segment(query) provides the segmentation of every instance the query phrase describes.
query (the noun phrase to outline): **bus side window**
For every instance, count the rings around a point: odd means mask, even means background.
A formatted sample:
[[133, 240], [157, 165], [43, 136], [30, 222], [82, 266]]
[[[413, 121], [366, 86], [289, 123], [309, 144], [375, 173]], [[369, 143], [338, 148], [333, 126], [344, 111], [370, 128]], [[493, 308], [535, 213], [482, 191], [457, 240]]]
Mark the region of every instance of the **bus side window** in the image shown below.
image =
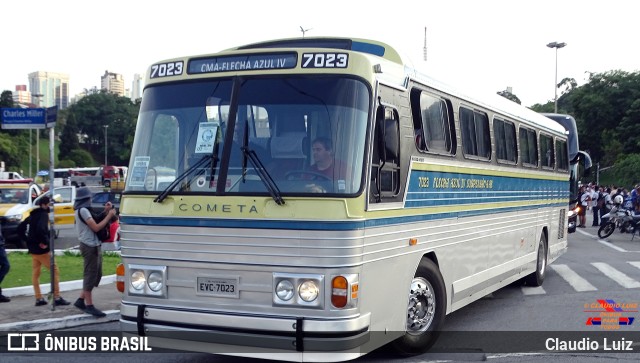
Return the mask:
[[420, 151], [429, 151], [441, 153], [453, 154], [452, 139], [453, 120], [451, 116], [451, 102], [447, 99], [436, 96], [419, 89], [413, 89], [411, 92], [411, 106], [416, 146]]
[[371, 194], [375, 202], [381, 202], [384, 197], [394, 197], [398, 195], [400, 183], [400, 167], [399, 116], [397, 110], [391, 107], [385, 106], [379, 106], [376, 116], [376, 127], [374, 139], [371, 176], [372, 178], [372, 187]]

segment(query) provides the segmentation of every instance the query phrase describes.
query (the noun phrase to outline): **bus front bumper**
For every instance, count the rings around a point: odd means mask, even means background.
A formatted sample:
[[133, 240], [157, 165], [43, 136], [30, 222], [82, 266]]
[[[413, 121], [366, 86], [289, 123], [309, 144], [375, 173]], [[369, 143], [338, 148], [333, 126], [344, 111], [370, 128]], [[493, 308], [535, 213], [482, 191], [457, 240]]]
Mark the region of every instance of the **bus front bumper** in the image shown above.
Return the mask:
[[165, 348], [233, 355], [257, 356], [261, 353], [286, 352], [344, 352], [356, 349], [370, 340], [370, 313], [338, 320], [314, 319], [299, 317], [293, 318], [258, 315], [235, 315], [218, 312], [210, 312], [145, 305], [136, 305], [123, 302], [121, 306], [121, 316], [120, 321], [123, 332], [135, 335], [150, 337], [150, 345]]

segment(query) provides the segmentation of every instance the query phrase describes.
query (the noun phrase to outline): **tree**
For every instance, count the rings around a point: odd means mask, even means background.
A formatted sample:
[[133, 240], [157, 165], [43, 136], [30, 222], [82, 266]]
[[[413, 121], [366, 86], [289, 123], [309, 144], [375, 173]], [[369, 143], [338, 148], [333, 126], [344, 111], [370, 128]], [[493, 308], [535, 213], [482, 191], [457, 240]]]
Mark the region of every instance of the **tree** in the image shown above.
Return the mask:
[[[580, 133], [580, 148], [589, 151], [594, 161], [600, 161], [605, 155], [604, 149], [614, 150], [616, 148], [606, 146], [616, 141], [622, 143], [623, 152], [637, 152], [637, 143], [640, 139], [636, 136], [640, 131], [634, 127], [640, 119], [640, 106], [637, 102], [640, 97], [640, 72], [631, 73], [619, 70], [602, 73], [592, 73], [587, 84], [573, 89], [563, 96], [571, 106], [569, 111], [577, 120]], [[610, 159], [617, 160], [619, 155], [608, 155]]]
[[616, 182], [616, 184], [624, 187], [631, 188], [640, 182], [640, 154], [630, 154], [625, 156], [624, 156], [615, 163], [615, 168], [613, 172]]
[[[6, 170], [19, 171], [23, 155], [28, 154], [28, 147], [29, 143], [28, 136], [29, 135], [28, 131], [22, 130], [8, 130], [0, 129], [0, 161], [4, 161]], [[6, 90], [0, 94], [0, 107], [7, 108], [11, 108], [15, 107], [13, 100], [13, 92]]]
[[0, 107], [3, 107], [10, 108], [14, 107], [13, 96], [12, 92], [7, 90], [4, 90], [0, 95]]
[[75, 149], [70, 152], [68, 159], [72, 161], [77, 165], [84, 166], [91, 166], [93, 163], [93, 158], [91, 154], [87, 151], [82, 149]]
[[78, 133], [78, 127], [74, 113], [70, 113], [67, 118], [66, 123], [60, 136], [59, 153], [59, 159], [67, 158], [70, 154], [72, 150], [79, 148]]
[[77, 124], [77, 132], [82, 136], [81, 145], [99, 159], [105, 150], [105, 125], [109, 126], [107, 130], [108, 134], [107, 140], [108, 146], [109, 164], [120, 165], [128, 163], [133, 140], [132, 136], [135, 131], [135, 124], [140, 104], [135, 104], [128, 98], [119, 96], [102, 91], [103, 92], [91, 92], [69, 108], [69, 116], [73, 113]]
[[573, 78], [568, 78], [568, 77], [563, 79], [558, 83], [557, 87], [560, 89], [564, 88], [565, 89], [561, 91], [561, 94], [565, 94], [576, 88], [577, 88], [577, 83], [575, 79]]
[[518, 104], [521, 104], [521, 102], [519, 98], [517, 96], [506, 90], [501, 91], [497, 92], [497, 94], [510, 100]]

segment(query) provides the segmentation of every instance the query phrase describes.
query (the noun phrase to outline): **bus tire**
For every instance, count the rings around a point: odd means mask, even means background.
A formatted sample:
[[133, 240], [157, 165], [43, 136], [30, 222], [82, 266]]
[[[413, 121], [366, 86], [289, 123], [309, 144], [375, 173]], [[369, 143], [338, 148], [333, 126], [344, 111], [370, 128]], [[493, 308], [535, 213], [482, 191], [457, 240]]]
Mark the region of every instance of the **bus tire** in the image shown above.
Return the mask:
[[546, 235], [542, 233], [539, 241], [536, 265], [536, 271], [525, 277], [524, 280], [525, 285], [529, 286], [533, 286], [537, 287], [542, 285], [545, 278], [548, 262], [547, 240]]
[[444, 321], [446, 313], [446, 290], [442, 276], [436, 264], [427, 258], [423, 258], [419, 265], [411, 284], [406, 315], [407, 319], [404, 335], [392, 342], [392, 348], [402, 355], [414, 355], [426, 352], [436, 341], [440, 332], [440, 328]]
[[111, 185], [111, 181], [109, 180], [105, 180], [103, 185], [104, 185], [105, 188], [109, 188]]

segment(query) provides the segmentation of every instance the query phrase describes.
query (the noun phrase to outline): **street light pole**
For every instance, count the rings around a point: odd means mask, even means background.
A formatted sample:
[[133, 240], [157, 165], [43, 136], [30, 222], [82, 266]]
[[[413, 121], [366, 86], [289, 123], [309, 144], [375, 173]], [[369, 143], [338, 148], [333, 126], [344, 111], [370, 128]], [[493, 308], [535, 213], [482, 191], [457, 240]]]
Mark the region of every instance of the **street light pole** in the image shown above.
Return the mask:
[[108, 165], [107, 162], [107, 130], [109, 126], [107, 125], [103, 125], [105, 132], [105, 159], [104, 163], [105, 167]]
[[[40, 130], [36, 129], [36, 167], [35, 174], [32, 174], [31, 167], [32, 160], [31, 157], [31, 128], [30, 131], [30, 146], [29, 173], [30, 177], [34, 178], [35, 180], [35, 175], [36, 175], [39, 169], [39, 137], [40, 139], [39, 131]], [[41, 94], [32, 94], [32, 98], [33, 97], [38, 99], [38, 108], [42, 107], [41, 106], [42, 97], [45, 95]]]
[[557, 69], [558, 49], [566, 46], [566, 43], [550, 42], [552, 43], [547, 44], [547, 47], [551, 48], [555, 48], [555, 71], [554, 92], [554, 112], [556, 113], [558, 112], [557, 101], [558, 97], [557, 96], [558, 83], [557, 82]]

